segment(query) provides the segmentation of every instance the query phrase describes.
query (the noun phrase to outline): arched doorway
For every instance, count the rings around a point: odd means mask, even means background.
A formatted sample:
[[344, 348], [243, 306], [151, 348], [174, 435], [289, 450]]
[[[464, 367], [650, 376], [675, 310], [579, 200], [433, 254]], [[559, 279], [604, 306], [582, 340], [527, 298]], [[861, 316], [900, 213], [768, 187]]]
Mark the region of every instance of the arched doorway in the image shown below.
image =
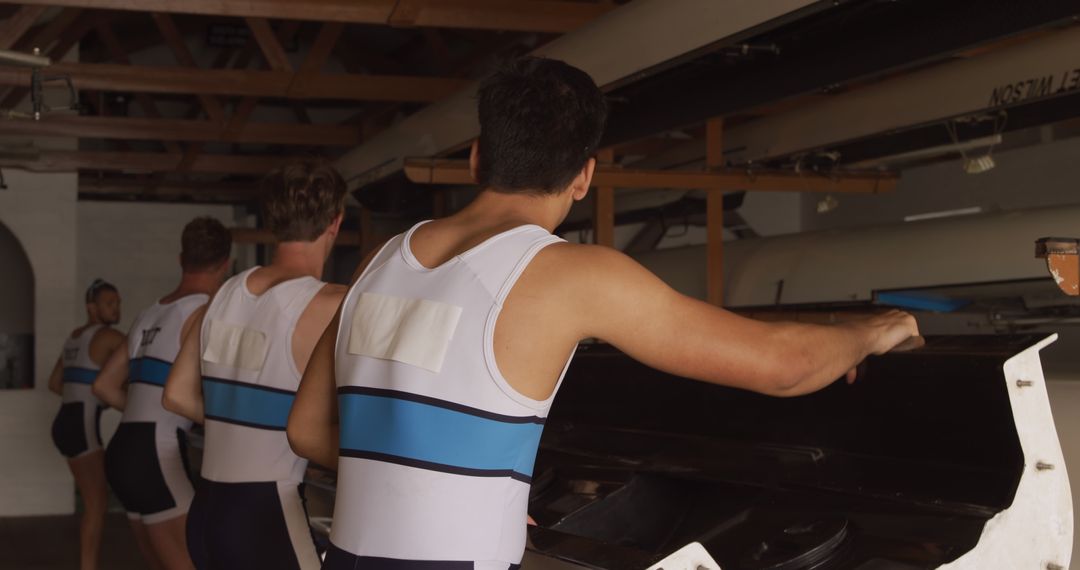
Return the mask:
[[33, 343], [34, 321], [34, 278], [30, 261], [20, 242], [8, 228], [0, 222], [0, 389], [11, 389], [32, 388], [34, 383]]

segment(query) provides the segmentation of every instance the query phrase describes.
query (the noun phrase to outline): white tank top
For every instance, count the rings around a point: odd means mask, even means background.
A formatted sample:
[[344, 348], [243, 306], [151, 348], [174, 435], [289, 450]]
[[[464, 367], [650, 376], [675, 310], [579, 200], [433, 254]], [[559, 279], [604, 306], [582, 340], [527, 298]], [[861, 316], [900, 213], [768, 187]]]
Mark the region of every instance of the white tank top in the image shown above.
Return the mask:
[[340, 420], [340, 455], [336, 501], [331, 539], [334, 545], [353, 554], [404, 560], [473, 561], [479, 569], [520, 563], [525, 546], [527, 501], [536, 451], [552, 398], [541, 401], [524, 396], [509, 385], [495, 365], [493, 330], [504, 300], [527, 265], [543, 247], [564, 241], [537, 225], [522, 226], [497, 235], [432, 270], [421, 265], [410, 250], [410, 238], [420, 224], [389, 241], [349, 292], [344, 303], [336, 350], [336, 374]]
[[129, 381], [126, 406], [120, 422], [163, 422], [188, 431], [192, 422], [163, 408], [161, 401], [164, 385], [182, 343], [181, 337], [183, 326], [194, 312], [208, 301], [208, 294], [191, 294], [167, 304], [155, 303], [141, 312], [135, 320], [128, 335]]
[[62, 402], [67, 403], [80, 401], [92, 406], [105, 406], [92, 392], [92, 385], [100, 370], [100, 366], [90, 358], [90, 346], [94, 336], [105, 326], [98, 324], [86, 327], [77, 338], [68, 337], [64, 344], [62, 354]]
[[246, 285], [247, 278], [257, 266], [228, 280], [210, 303], [201, 330], [203, 390], [206, 417], [202, 476], [215, 482], [301, 481], [307, 462], [292, 452], [285, 431], [287, 419], [302, 373], [293, 360], [292, 337], [298, 320], [312, 299], [326, 283], [312, 277], [297, 278], [276, 285], [260, 295], [251, 294]]

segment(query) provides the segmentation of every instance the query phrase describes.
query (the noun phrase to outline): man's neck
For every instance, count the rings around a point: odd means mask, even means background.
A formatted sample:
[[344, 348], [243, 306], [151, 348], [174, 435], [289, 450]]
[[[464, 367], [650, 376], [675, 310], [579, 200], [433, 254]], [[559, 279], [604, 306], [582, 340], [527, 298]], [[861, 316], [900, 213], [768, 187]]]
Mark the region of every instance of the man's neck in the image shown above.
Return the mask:
[[212, 295], [220, 284], [217, 277], [212, 272], [183, 272], [180, 283], [174, 291], [165, 297], [167, 299], [175, 299], [195, 294], [201, 294]]
[[276, 245], [271, 262], [268, 267], [285, 276], [294, 277], [312, 276], [318, 279], [322, 276], [327, 256], [327, 248], [325, 242], [325, 236], [311, 242], [283, 242]]
[[458, 214], [464, 218], [483, 220], [497, 220], [518, 222], [522, 224], [534, 224], [553, 232], [564, 218], [567, 210], [566, 198], [561, 195], [540, 195], [513, 193], [502, 193], [491, 190], [484, 190], [475, 199]]

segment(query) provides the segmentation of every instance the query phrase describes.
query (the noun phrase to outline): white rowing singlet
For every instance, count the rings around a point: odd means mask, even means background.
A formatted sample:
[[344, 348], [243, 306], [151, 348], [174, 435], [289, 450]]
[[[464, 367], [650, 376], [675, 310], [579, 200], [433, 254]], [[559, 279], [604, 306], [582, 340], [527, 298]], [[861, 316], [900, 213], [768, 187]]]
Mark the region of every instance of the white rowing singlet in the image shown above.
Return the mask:
[[105, 406], [92, 392], [91, 387], [99, 372], [101, 367], [91, 359], [90, 346], [95, 335], [105, 326], [98, 324], [89, 326], [82, 330], [79, 336], [75, 338], [68, 337], [64, 343], [62, 355], [62, 403], [84, 402], [88, 409]]
[[182, 344], [181, 334], [184, 325], [192, 314], [209, 300], [209, 296], [204, 294], [191, 294], [165, 304], [158, 302], [142, 311], [135, 320], [128, 335], [129, 377], [127, 404], [121, 418], [121, 422], [161, 422], [172, 424], [186, 431], [192, 426], [190, 421], [165, 409], [162, 405], [163, 388]]
[[525, 546], [527, 502], [536, 452], [552, 398], [540, 401], [521, 395], [505, 380], [496, 366], [493, 342], [495, 324], [504, 301], [524, 269], [543, 247], [564, 241], [538, 226], [527, 224], [497, 235], [435, 268], [422, 267], [411, 251], [409, 240], [419, 225], [389, 241], [349, 292], [344, 302], [336, 349], [336, 369], [340, 422], [340, 454], [336, 502], [331, 540], [334, 546], [360, 558], [375, 557], [407, 561], [472, 561], [476, 568], [505, 568], [520, 563]]
[[302, 481], [307, 462], [291, 451], [285, 431], [288, 416], [302, 373], [293, 360], [292, 337], [298, 320], [325, 283], [312, 277], [303, 277], [279, 283], [260, 295], [251, 294], [246, 285], [248, 277], [257, 267], [235, 276], [224, 284], [209, 305], [201, 330], [201, 367], [206, 419], [202, 476], [216, 482]]

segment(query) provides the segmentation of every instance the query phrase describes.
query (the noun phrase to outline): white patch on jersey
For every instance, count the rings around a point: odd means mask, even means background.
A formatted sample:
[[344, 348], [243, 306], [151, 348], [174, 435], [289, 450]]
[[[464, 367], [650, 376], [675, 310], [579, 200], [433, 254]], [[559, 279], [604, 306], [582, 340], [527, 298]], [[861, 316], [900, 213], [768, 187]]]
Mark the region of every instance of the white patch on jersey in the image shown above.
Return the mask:
[[363, 293], [357, 303], [352, 318], [348, 348], [350, 354], [396, 361], [439, 373], [462, 312], [462, 307], [424, 299], [412, 299], [368, 293]]
[[257, 371], [261, 370], [267, 354], [267, 342], [266, 335], [261, 331], [212, 319], [210, 319], [208, 341], [202, 356], [205, 361], [235, 368]]

